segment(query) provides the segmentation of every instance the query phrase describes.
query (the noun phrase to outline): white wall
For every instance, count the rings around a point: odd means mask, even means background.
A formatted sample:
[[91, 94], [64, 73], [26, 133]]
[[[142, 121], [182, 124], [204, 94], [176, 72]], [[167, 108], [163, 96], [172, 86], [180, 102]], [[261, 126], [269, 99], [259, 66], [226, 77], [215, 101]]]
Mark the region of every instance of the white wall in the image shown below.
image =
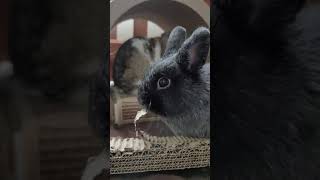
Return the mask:
[[133, 37], [133, 27], [134, 23], [133, 19], [129, 19], [129, 20], [124, 21], [118, 24], [117, 27], [117, 40], [122, 41], [122, 42], [125, 41], [130, 38]]
[[[110, 0], [110, 29], [114, 26], [117, 20], [126, 12], [132, 8], [142, 3], [149, 1], [150, 0]], [[173, 0], [187, 6], [194, 10], [197, 14], [201, 16], [208, 26], [210, 26], [210, 8], [205, 1], [201, 0]]]
[[161, 36], [161, 35], [164, 31], [163, 29], [156, 24], [150, 21], [148, 21], [148, 26], [147, 24], [148, 28], [147, 33], [147, 37], [157, 37]]
[[[128, 40], [128, 39], [133, 37], [134, 33], [133, 31], [134, 23], [133, 19], [129, 19], [118, 24], [117, 27], [117, 40], [122, 41], [122, 42]], [[147, 24], [147, 37], [159, 37], [165, 31], [161, 28], [156, 24], [150, 21], [148, 21]]]

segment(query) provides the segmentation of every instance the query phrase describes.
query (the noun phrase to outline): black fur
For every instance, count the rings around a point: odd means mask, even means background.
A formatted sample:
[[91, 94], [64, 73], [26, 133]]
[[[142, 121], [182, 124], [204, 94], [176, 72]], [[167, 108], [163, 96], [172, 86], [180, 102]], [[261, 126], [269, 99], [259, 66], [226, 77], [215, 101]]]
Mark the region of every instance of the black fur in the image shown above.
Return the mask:
[[[320, 123], [320, 70], [320, 24], [318, 20], [320, 15], [316, 10], [309, 7], [304, 7], [304, 0], [299, 0], [215, 0], [213, 12], [218, 21], [213, 34], [213, 56], [214, 61], [213, 68], [214, 95], [212, 121], [214, 129], [212, 134], [213, 150], [212, 158], [213, 162], [213, 178], [221, 180], [310, 180], [320, 179], [319, 127]], [[316, 7], [317, 11], [320, 12], [320, 7]]]
[[[206, 28], [199, 28], [186, 40], [186, 32], [184, 28], [178, 26], [172, 30], [167, 44], [167, 48], [161, 60], [157, 61], [150, 66], [146, 72], [143, 80], [139, 87], [138, 95], [138, 99], [140, 103], [151, 111], [163, 116], [166, 123], [177, 134], [186, 135], [196, 137], [209, 137], [210, 130], [209, 129], [209, 110], [210, 102], [209, 98], [210, 88], [210, 69], [209, 64], [204, 65], [208, 53], [210, 33]], [[158, 89], [158, 80], [163, 77], [168, 78], [171, 82], [169, 87], [165, 89]]]

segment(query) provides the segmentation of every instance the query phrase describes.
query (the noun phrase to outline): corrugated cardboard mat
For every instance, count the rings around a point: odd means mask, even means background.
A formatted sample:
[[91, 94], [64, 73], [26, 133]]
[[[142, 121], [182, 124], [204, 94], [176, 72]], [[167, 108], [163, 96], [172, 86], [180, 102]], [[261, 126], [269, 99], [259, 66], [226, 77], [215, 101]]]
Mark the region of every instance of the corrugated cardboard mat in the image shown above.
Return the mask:
[[110, 140], [110, 155], [111, 165], [110, 174], [120, 174], [152, 171], [175, 170], [182, 169], [206, 167], [210, 166], [210, 140], [208, 139], [193, 138], [177, 136], [165, 137], [161, 137], [151, 136], [141, 131], [141, 136], [138, 138], [130, 138], [112, 137]]

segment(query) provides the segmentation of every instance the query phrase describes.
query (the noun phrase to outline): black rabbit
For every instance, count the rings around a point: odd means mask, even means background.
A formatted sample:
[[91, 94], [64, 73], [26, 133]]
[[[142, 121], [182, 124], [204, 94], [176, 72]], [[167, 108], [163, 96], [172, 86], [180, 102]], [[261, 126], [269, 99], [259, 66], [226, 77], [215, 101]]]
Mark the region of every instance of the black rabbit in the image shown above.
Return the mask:
[[320, 6], [306, 7], [303, 0], [275, 0], [271, 1], [265, 0], [215, 0], [213, 12], [217, 23], [213, 30], [213, 56], [214, 62], [213, 67], [214, 71], [213, 78], [214, 95], [212, 119], [213, 127], [212, 131], [213, 149], [213, 178], [221, 180], [310, 180], [320, 179], [320, 145], [319, 141], [320, 109], [320, 20]]
[[165, 123], [178, 135], [183, 135], [195, 137], [209, 137], [210, 133], [210, 64], [205, 64], [209, 49], [210, 41], [210, 34], [209, 30], [203, 27], [196, 29], [190, 37], [186, 41], [186, 30], [182, 27], [178, 26], [172, 30], [167, 43], [166, 49], [161, 59], [150, 65], [145, 74], [144, 78], [138, 88], [138, 101], [149, 110], [162, 116]]

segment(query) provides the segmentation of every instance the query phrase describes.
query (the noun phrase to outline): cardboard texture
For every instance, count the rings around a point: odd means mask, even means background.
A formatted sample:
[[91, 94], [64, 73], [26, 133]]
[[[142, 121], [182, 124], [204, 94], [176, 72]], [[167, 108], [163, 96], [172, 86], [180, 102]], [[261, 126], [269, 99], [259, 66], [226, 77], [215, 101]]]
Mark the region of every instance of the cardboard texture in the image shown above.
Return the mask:
[[130, 138], [112, 137], [110, 140], [110, 157], [111, 165], [110, 174], [119, 174], [143, 172], [153, 171], [172, 170], [207, 167], [210, 166], [210, 139], [203, 139], [184, 137], [177, 136], [167, 137], [161, 137], [151, 136], [141, 131], [141, 138]]

